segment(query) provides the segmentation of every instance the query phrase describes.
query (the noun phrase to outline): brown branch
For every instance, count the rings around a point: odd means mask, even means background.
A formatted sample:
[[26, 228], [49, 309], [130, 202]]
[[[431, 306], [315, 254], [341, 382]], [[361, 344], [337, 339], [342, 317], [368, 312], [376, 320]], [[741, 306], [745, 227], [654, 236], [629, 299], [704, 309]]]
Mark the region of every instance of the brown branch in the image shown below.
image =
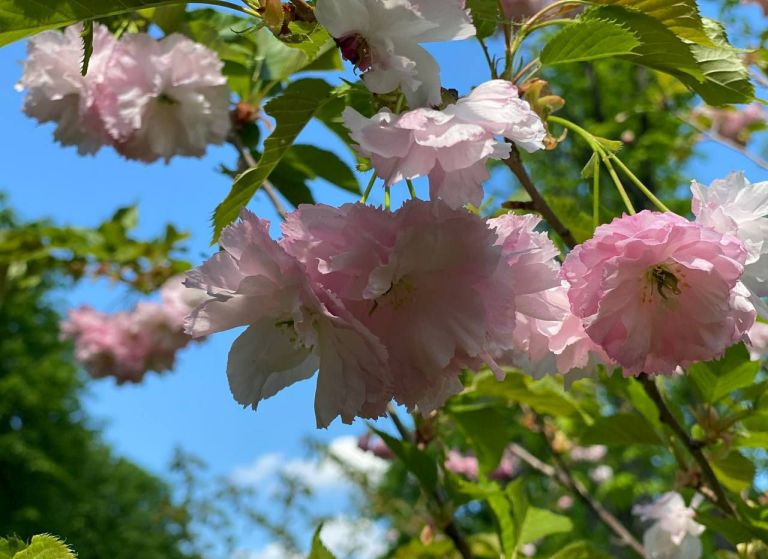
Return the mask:
[[[474, 559], [467, 542], [458, 528], [452, 516], [450, 516], [448, 522], [442, 529], [445, 534], [452, 542], [454, 546], [463, 559]], [[413, 442], [415, 438], [399, 417], [394, 407], [391, 404], [387, 406], [387, 412], [400, 436], [404, 441]], [[439, 492], [435, 491], [431, 496], [442, 511], [445, 506], [445, 500]]]
[[[659, 412], [659, 419], [673, 431], [696, 461], [712, 492], [716, 498], [715, 503], [722, 511], [731, 516], [735, 516], [735, 512], [727, 497], [724, 489], [717, 478], [713, 469], [702, 450], [704, 443], [692, 438], [684, 427], [680, 424], [667, 405], [655, 381], [644, 372], [638, 378], [645, 390], [656, 406]], [[708, 491], [702, 491], [706, 495], [712, 495]]]
[[535, 470], [544, 475], [558, 482], [571, 492], [575, 494], [597, 517], [602, 522], [618, 536], [621, 541], [642, 557], [645, 556], [643, 546], [616, 517], [599, 502], [593, 498], [583, 484], [576, 480], [563, 460], [552, 447], [551, 441], [544, 432], [542, 424], [541, 432], [558, 467], [552, 466], [542, 461], [519, 445], [514, 443], [509, 447], [511, 452], [517, 456]]
[[515, 175], [530, 197], [535, 208], [549, 224], [567, 246], [572, 248], [577, 244], [569, 229], [560, 220], [546, 201], [541, 195], [528, 174], [523, 164], [518, 150], [514, 143], [508, 140], [512, 146], [510, 156], [503, 161]]
[[[243, 171], [257, 166], [258, 164], [250, 151], [242, 142], [239, 136], [232, 134], [229, 140], [232, 145], [236, 148], [244, 165], [241, 165]], [[284, 206], [280, 200], [273, 185], [269, 181], [265, 180], [260, 187], [266, 193], [275, 209], [281, 218], [285, 220], [287, 216], [287, 212]]]

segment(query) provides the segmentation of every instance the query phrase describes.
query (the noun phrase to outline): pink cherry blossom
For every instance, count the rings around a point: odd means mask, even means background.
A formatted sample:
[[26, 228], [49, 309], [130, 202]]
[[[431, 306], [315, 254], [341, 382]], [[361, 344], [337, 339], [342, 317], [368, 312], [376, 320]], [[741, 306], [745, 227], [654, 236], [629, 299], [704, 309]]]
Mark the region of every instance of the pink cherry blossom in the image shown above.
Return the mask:
[[748, 300], [749, 292], [739, 282], [747, 256], [745, 248], [738, 240], [673, 214], [644, 211], [632, 216], [625, 216], [597, 229], [594, 238], [576, 247], [567, 257], [562, 269], [563, 276], [570, 283], [569, 298], [573, 313], [584, 321], [586, 333], [623, 367], [626, 374], [651, 373], [671, 373], [694, 362], [717, 358], [731, 345], [741, 340], [754, 321], [755, 310]]
[[167, 161], [175, 155], [203, 157], [209, 144], [221, 144], [226, 139], [230, 126], [229, 110], [230, 94], [222, 71], [223, 63], [213, 51], [179, 34], [172, 34], [158, 41], [147, 34], [133, 34], [125, 36], [111, 58], [105, 74], [99, 98], [99, 110], [116, 149], [127, 158], [150, 162], [163, 158]]
[[109, 140], [97, 109], [98, 88], [108, 61], [117, 43], [106, 27], [100, 24], [94, 26], [93, 54], [86, 77], [81, 75], [81, 63], [83, 56], [82, 25], [67, 27], [64, 32], [51, 30], [39, 34], [29, 40], [27, 47], [28, 55], [24, 63], [24, 73], [17, 86], [17, 90], [28, 90], [24, 105], [24, 113], [41, 122], [56, 122], [54, 138], [63, 145], [75, 145], [81, 155], [94, 153]]
[[475, 88], [469, 95], [441, 111], [423, 108], [396, 115], [384, 109], [369, 119], [348, 106], [343, 113], [344, 121], [361, 155], [371, 158], [376, 173], [389, 186], [399, 181], [424, 176], [429, 176], [431, 198], [441, 198], [454, 209], [469, 203], [480, 205], [483, 195], [482, 183], [490, 176], [485, 164], [488, 159], [502, 159], [509, 156], [510, 144], [497, 140], [497, 136], [503, 136], [528, 151], [542, 149], [546, 132], [542, 121], [526, 102], [520, 99], [515, 85], [502, 80], [492, 80]]
[[194, 308], [194, 299], [180, 297], [177, 293], [181, 285], [181, 277], [174, 277], [161, 288], [162, 302], [141, 301], [130, 311], [109, 314], [97, 311], [89, 307], [83, 307], [70, 311], [68, 318], [61, 325], [62, 338], [75, 341], [75, 357], [94, 378], [113, 376], [119, 382], [140, 382], [149, 370], [162, 372], [173, 368], [177, 352], [188, 345], [192, 339], [184, 331], [184, 317]]
[[443, 203], [411, 200], [395, 213], [355, 204], [347, 204], [337, 209], [321, 205], [300, 207], [285, 223], [283, 246], [304, 264], [310, 277], [338, 295], [344, 304], [388, 349], [390, 369], [397, 401], [425, 413], [439, 406], [451, 395], [462, 389], [458, 374], [465, 366], [495, 365], [492, 355], [511, 348], [515, 320], [512, 276], [515, 272], [501, 260], [501, 250], [496, 245], [496, 234], [482, 219], [464, 210], [453, 210]]
[[768, 324], [756, 321], [748, 333], [749, 342], [746, 344], [750, 352], [750, 356], [751, 360], [756, 361], [765, 358], [768, 354]]
[[478, 459], [474, 456], [468, 455], [464, 455], [459, 451], [451, 449], [447, 453], [446, 459], [444, 463], [445, 469], [453, 473], [458, 474], [473, 480], [477, 479], [479, 468]]
[[704, 105], [696, 108], [692, 113], [695, 118], [707, 121], [712, 132], [721, 137], [741, 145], [746, 145], [750, 135], [750, 127], [760, 123], [765, 123], [768, 115], [762, 105], [758, 103], [753, 103], [743, 108], [735, 108], [731, 107], [723, 108], [712, 107]]
[[188, 318], [187, 331], [195, 337], [247, 325], [248, 329], [235, 341], [230, 351], [227, 369], [230, 387], [236, 400], [255, 409], [259, 402], [296, 382], [310, 377], [319, 369], [315, 402], [315, 408], [318, 426], [325, 427], [339, 414], [346, 423], [357, 417], [376, 417], [383, 413], [391, 396], [390, 382], [387, 375], [386, 351], [377, 338], [346, 310], [336, 296], [309, 278], [302, 264], [269, 237], [267, 222], [244, 210], [238, 223], [225, 229], [220, 240], [223, 249], [200, 267], [188, 273], [186, 286], [206, 292], [206, 299]]
[[690, 506], [686, 506], [682, 496], [675, 492], [668, 492], [659, 497], [655, 502], [645, 505], [635, 505], [632, 512], [644, 521], [654, 520], [654, 524], [644, 533], [643, 542], [647, 557], [655, 557], [673, 559], [699, 559], [702, 554], [702, 547], [700, 537], [706, 527], [694, 521], [695, 513], [695, 508], [701, 500], [700, 495], [695, 496]]
[[721, 233], [737, 237], [744, 245], [747, 251], [746, 267], [741, 281], [752, 293], [751, 301], [763, 317], [768, 317], [768, 307], [760, 298], [768, 296], [768, 182], [750, 183], [742, 173], [733, 173], [724, 179], [714, 181], [708, 188], [694, 180], [691, 187], [693, 196], [692, 201], [692, 210], [696, 217], [696, 221]]
[[336, 40], [344, 57], [362, 71], [365, 84], [373, 93], [388, 93], [400, 87], [411, 107], [438, 105], [441, 101], [439, 67], [430, 54], [419, 45], [424, 42], [445, 41], [470, 38], [476, 34], [464, 5], [464, 0], [318, 0], [315, 12], [318, 20]]

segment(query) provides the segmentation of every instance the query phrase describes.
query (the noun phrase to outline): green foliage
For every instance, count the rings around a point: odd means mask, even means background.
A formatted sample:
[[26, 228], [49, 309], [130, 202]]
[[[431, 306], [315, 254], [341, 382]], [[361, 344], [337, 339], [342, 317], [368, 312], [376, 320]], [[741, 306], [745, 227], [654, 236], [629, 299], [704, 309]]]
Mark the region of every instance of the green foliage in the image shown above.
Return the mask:
[[501, 20], [498, 0], [468, 0], [467, 5], [470, 11], [474, 25], [477, 31], [477, 38], [484, 39], [494, 34]]
[[63, 542], [54, 536], [47, 534], [41, 534], [32, 537], [29, 545], [24, 548], [8, 558], [13, 559], [76, 559], [76, 554]]
[[581, 443], [587, 445], [597, 444], [618, 445], [661, 445], [662, 442], [655, 430], [642, 415], [634, 414], [618, 414], [610, 416], [597, 418], [582, 436]]
[[728, 349], [725, 354], [720, 360], [693, 364], [688, 370], [689, 377], [694, 388], [703, 401], [711, 404], [717, 402], [735, 390], [752, 385], [760, 369], [760, 363], [750, 360], [749, 352], [743, 344], [738, 344]]
[[554, 65], [593, 60], [612, 57], [632, 55], [634, 50], [641, 44], [636, 35], [629, 29], [614, 21], [597, 19], [589, 19], [579, 21], [563, 29], [550, 40], [541, 52], [540, 59], [543, 65]]
[[328, 550], [321, 540], [320, 535], [322, 528], [321, 524], [315, 531], [312, 540], [310, 552], [307, 559], [335, 559], [334, 555]]
[[420, 449], [412, 442], [398, 439], [382, 431], [374, 429], [374, 432], [380, 436], [385, 443], [403, 463], [408, 470], [418, 479], [422, 487], [428, 494], [435, 490], [437, 483], [437, 467], [435, 459], [427, 453]]
[[601, 4], [620, 6], [641, 12], [659, 21], [679, 37], [697, 43], [708, 44], [709, 38], [704, 31], [702, 21], [696, 0], [596, 0]]
[[249, 169], [238, 176], [230, 192], [223, 202], [216, 208], [213, 218], [214, 231], [213, 242], [217, 241], [223, 228], [232, 223], [275, 168], [288, 151], [298, 135], [317, 111], [331, 95], [332, 89], [324, 80], [306, 78], [292, 83], [280, 96], [273, 99], [265, 106], [266, 110], [276, 121], [276, 128], [264, 144], [264, 151], [256, 167]]
[[0, 0], [0, 47], [7, 44], [47, 29], [62, 27], [82, 21], [122, 14], [140, 9], [184, 3], [184, 0], [79, 0], [75, 2], [68, 0]]
[[81, 73], [84, 77], [87, 74], [90, 60], [93, 53], [94, 26], [92, 20], [84, 23], [83, 29], [81, 35], [83, 42], [83, 58], [81, 68]]

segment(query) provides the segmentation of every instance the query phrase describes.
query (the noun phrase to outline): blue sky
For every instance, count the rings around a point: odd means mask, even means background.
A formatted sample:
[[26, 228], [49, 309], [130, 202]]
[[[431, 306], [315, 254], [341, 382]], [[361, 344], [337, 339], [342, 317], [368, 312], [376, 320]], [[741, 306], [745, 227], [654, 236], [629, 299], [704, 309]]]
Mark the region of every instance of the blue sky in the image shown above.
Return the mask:
[[[161, 233], [167, 221], [191, 233], [189, 259], [198, 263], [211, 254], [209, 217], [214, 207], [227, 193], [231, 182], [215, 170], [219, 163], [233, 164], [235, 155], [230, 147], [214, 147], [204, 159], [174, 159], [170, 165], [127, 162], [106, 148], [94, 157], [79, 157], [75, 150], [52, 143], [52, 126], [40, 126], [20, 113], [23, 96], [14, 90], [26, 49], [22, 42], [0, 49], [0, 119], [5, 133], [0, 136], [0, 189], [8, 193], [10, 203], [24, 219], [51, 218], [58, 222], [84, 226], [97, 224], [121, 205], [138, 204], [140, 211], [139, 234], [148, 236]], [[259, 457], [276, 456], [286, 460], [304, 455], [302, 440], [307, 434], [325, 440], [362, 433], [364, 425], [346, 426], [337, 421], [327, 431], [314, 430], [313, 400], [314, 382], [300, 383], [261, 404], [257, 413], [239, 407], [230, 396], [225, 373], [226, 356], [236, 332], [219, 334], [180, 353], [176, 371], [162, 376], [151, 374], [142, 385], [118, 387], [108, 380], [91, 383], [86, 406], [117, 451], [156, 472], [163, 474], [175, 447], [181, 447], [205, 460], [216, 474], [226, 474], [258, 462]], [[468, 41], [431, 47], [443, 69], [443, 82], [463, 92], [488, 78], [477, 43]], [[691, 164], [690, 176], [706, 183], [735, 169], [745, 169], [752, 180], [766, 180], [766, 173], [736, 153], [705, 143], [700, 151], [707, 157]], [[119, 310], [135, 302], [136, 297], [102, 283], [84, 282], [74, 290], [57, 294], [61, 308], [88, 303], [105, 310]], [[338, 140], [320, 125], [310, 125], [299, 141], [329, 146], [350, 162]], [[354, 199], [320, 180], [312, 185], [318, 201], [335, 204]], [[249, 206], [259, 215], [277, 223], [277, 216], [267, 201], [259, 196]], [[759, 14], [757, 7], [749, 7], [749, 13]], [[371, 199], [381, 200], [380, 192]]]

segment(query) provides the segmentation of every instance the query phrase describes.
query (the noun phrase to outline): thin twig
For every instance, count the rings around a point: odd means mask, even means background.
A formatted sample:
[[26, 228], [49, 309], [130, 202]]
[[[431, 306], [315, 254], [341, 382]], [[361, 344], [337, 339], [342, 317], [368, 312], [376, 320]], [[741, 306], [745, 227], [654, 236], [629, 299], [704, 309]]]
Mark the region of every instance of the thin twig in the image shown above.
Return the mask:
[[768, 169], [768, 161], [739, 144], [721, 136], [716, 133], [688, 120], [681, 115], [677, 115], [680, 120], [693, 128], [702, 134], [707, 138], [728, 148], [739, 153], [763, 169]]
[[680, 424], [667, 405], [655, 381], [646, 374], [642, 374], [637, 378], [643, 386], [645, 391], [655, 404], [659, 412], [659, 419], [670, 428], [680, 440], [699, 465], [710, 488], [716, 497], [715, 504], [728, 515], [735, 516], [735, 512], [727, 497], [724, 489], [717, 478], [715, 473], [706, 457], [702, 451], [703, 443], [692, 438], [684, 427]]
[[535, 208], [545, 219], [567, 246], [573, 247], [577, 244], [571, 232], [560, 220], [546, 201], [541, 195], [532, 181], [523, 164], [517, 147], [509, 140], [512, 145], [510, 156], [503, 161], [512, 171], [518, 179], [530, 197]]
[[618, 536], [621, 541], [643, 558], [645, 555], [643, 546], [619, 520], [598, 501], [593, 498], [585, 487], [573, 476], [568, 467], [552, 446], [552, 442], [545, 432], [542, 420], [538, 416], [541, 434], [547, 445], [552, 455], [557, 467], [546, 464], [519, 445], [513, 444], [509, 447], [512, 452], [534, 469], [558, 482], [578, 497], [598, 518], [602, 522]]
[[[241, 139], [235, 134], [230, 135], [230, 142], [237, 150], [245, 166], [245, 170], [256, 167], [258, 164], [248, 148], [244, 146]], [[284, 206], [280, 200], [273, 185], [269, 181], [264, 180], [261, 187], [266, 193], [278, 214], [284, 220], [287, 216], [287, 212]]]
[[[452, 542], [454, 546], [463, 559], [474, 559], [467, 541], [466, 541], [455, 522], [452, 516], [450, 516], [447, 524], [442, 527], [443, 532]], [[400, 436], [405, 441], [412, 442], [415, 438], [399, 417], [394, 407], [391, 404], [387, 406], [387, 412]], [[442, 511], [445, 506], [445, 500], [439, 492], [435, 491], [431, 496]]]

